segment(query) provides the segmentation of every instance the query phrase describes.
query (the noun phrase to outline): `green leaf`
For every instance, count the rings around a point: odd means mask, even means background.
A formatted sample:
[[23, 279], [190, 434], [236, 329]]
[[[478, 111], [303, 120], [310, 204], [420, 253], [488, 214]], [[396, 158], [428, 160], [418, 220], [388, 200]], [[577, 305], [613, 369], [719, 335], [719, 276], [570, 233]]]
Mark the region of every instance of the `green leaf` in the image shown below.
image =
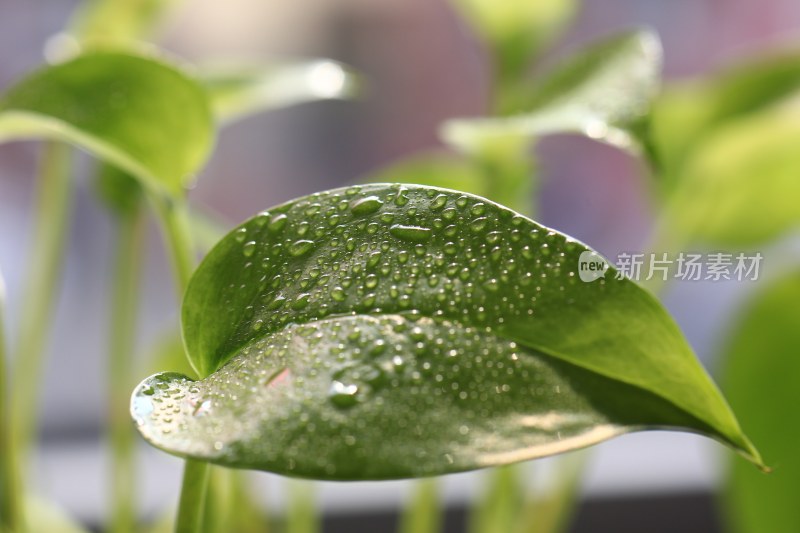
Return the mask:
[[796, 148], [800, 142], [800, 124], [791, 109], [779, 109], [772, 113], [760, 113], [720, 128], [686, 164], [669, 204], [669, 214], [674, 230], [692, 241], [699, 241], [709, 245], [733, 248], [751, 247], [776, 238], [800, 226], [800, 203], [796, 200], [800, 194], [800, 151]]
[[199, 85], [177, 69], [154, 59], [118, 52], [96, 52], [80, 56], [68, 62], [44, 68], [32, 74], [11, 88], [0, 101], [0, 141], [42, 137], [59, 139], [72, 143], [109, 162], [142, 180], [144, 184], [176, 194], [192, 182], [194, 175], [205, 161], [213, 142], [213, 129], [205, 93]]
[[453, 4], [467, 19], [482, 38], [486, 40], [496, 67], [498, 77], [511, 79], [520, 77], [543, 46], [553, 39], [570, 21], [575, 14], [578, 2], [574, 0], [504, 0], [500, 2], [493, 0], [453, 0]]
[[758, 462], [757, 453], [739, 430], [734, 417], [669, 316], [651, 295], [628, 280], [610, 277], [590, 283], [580, 281], [577, 270], [586, 246], [480, 197], [429, 187], [376, 184], [315, 194], [278, 206], [253, 218], [225, 237], [207, 256], [189, 283], [182, 310], [184, 340], [189, 358], [203, 380], [195, 381], [175, 373], [157, 374], [138, 385], [132, 400], [132, 413], [143, 436], [154, 445], [172, 453], [231, 466], [328, 479], [376, 479], [432, 475], [527, 460], [593, 444], [625, 432], [657, 427], [683, 428], [713, 436]]
[[345, 99], [353, 97], [358, 92], [358, 82], [356, 76], [344, 65], [330, 60], [320, 59], [306, 62], [281, 64], [268, 67], [225, 67], [209, 68], [201, 72], [200, 78], [208, 93], [215, 114], [220, 121], [227, 123], [260, 112], [310, 101], [330, 99]]
[[451, 145], [468, 153], [475, 152], [489, 139], [501, 137], [529, 139], [556, 133], [580, 133], [613, 145], [633, 150], [638, 148], [634, 133], [638, 135], [659, 85], [662, 54], [659, 38], [653, 32], [642, 30], [621, 34], [589, 46], [575, 55], [542, 82], [534, 91], [522, 114], [498, 118], [456, 119], [445, 122], [441, 132], [442, 138]]
[[96, 193], [110, 211], [119, 217], [129, 217], [135, 215], [141, 207], [144, 198], [142, 186], [136, 178], [112, 165], [102, 164], [98, 166], [94, 184]]
[[140, 38], [149, 31], [165, 9], [176, 3], [176, 0], [89, 0], [83, 2], [76, 11], [71, 24], [73, 31], [85, 42], [92, 44], [115, 45], [126, 45]]
[[787, 533], [800, 531], [800, 511], [796, 496], [800, 490], [800, 457], [797, 452], [797, 444], [800, 440], [800, 426], [793, 419], [793, 408], [800, 404], [800, 359], [797, 355], [797, 347], [800, 343], [800, 317], [797, 304], [800, 299], [800, 272], [795, 271], [758, 295], [731, 331], [724, 355], [724, 387], [743, 424], [763, 448], [764, 456], [775, 469], [769, 476], [747, 469], [743, 461], [733, 461], [724, 493], [730, 531], [737, 533]]
[[678, 82], [669, 84], [653, 105], [651, 135], [668, 174], [667, 179], [672, 179], [689, 156], [703, 146], [705, 139], [730, 122], [764, 111], [793, 97], [800, 89], [800, 57], [796, 54], [782, 54], [737, 66], [707, 78]]

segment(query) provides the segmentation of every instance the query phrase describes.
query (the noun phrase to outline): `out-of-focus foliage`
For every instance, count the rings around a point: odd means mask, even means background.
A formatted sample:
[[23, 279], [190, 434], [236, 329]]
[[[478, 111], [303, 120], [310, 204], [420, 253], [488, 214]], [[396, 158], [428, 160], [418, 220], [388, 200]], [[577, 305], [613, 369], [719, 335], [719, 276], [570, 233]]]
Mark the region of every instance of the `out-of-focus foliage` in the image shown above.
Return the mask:
[[571, 57], [533, 89], [516, 113], [506, 117], [498, 117], [450, 120], [444, 124], [440, 133], [443, 139], [456, 148], [473, 154], [490, 139], [500, 137], [507, 139], [515, 137], [532, 140], [547, 134], [570, 132], [581, 133], [616, 146], [637, 151], [639, 147], [637, 139], [659, 85], [662, 56], [659, 38], [651, 31], [641, 30], [622, 34], [589, 45]]
[[733, 458], [725, 493], [727, 520], [731, 533], [794, 533], [800, 530], [800, 508], [796, 499], [800, 490], [800, 456], [797, 451], [800, 440], [800, 426], [797, 422], [796, 410], [800, 403], [800, 310], [800, 271], [794, 271], [788, 276], [777, 281], [753, 300], [730, 330], [731, 336], [726, 342], [723, 387], [743, 426], [762, 450], [766, 461], [775, 470], [769, 475], [764, 475], [737, 458]]
[[750, 248], [772, 240], [800, 226], [800, 136], [800, 115], [792, 109], [780, 109], [767, 113], [759, 113], [721, 125], [706, 137], [702, 147], [691, 156], [685, 165], [668, 204], [670, 219], [675, 225], [674, 230], [683, 234], [686, 240], [734, 249]]
[[524, 77], [525, 71], [544, 46], [554, 39], [571, 20], [575, 14], [578, 2], [574, 0], [452, 0], [453, 5], [466, 17], [488, 46], [495, 68], [495, 75], [501, 84], [510, 83], [518, 83]]
[[199, 77], [208, 92], [215, 115], [219, 121], [226, 123], [265, 111], [311, 101], [329, 99], [343, 99], [355, 96], [358, 88], [357, 78], [353, 71], [341, 64], [330, 60], [320, 59], [302, 62], [281, 64], [263, 67], [236, 68], [231, 66], [210, 67], [199, 70]]
[[717, 129], [735, 121], [766, 110], [796, 96], [800, 90], [800, 56], [796, 54], [781, 54], [751, 61], [709, 77], [668, 84], [654, 104], [651, 128], [653, 140], [659, 154], [663, 175], [659, 178], [671, 182], [677, 178], [682, 166], [692, 154], [704, 149], [706, 139], [715, 134]]
[[173, 194], [181, 194], [184, 187], [193, 181], [196, 173], [205, 161], [212, 146], [214, 135], [207, 99], [203, 90], [197, 83], [175, 68], [154, 59], [119, 52], [92, 52], [65, 63], [43, 68], [14, 85], [0, 101], [0, 141], [30, 138], [54, 138], [72, 143], [115, 165], [141, 180], [146, 186]]

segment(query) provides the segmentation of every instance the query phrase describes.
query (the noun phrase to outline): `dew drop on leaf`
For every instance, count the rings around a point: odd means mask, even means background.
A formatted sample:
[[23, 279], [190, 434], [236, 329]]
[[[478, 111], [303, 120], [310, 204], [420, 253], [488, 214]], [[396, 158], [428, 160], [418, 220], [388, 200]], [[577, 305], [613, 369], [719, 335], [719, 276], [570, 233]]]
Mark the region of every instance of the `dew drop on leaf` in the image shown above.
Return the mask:
[[314, 242], [309, 240], [298, 240], [291, 244], [288, 249], [289, 252], [292, 256], [297, 257], [304, 255], [314, 248]]
[[377, 196], [370, 196], [354, 201], [351, 207], [352, 213], [356, 216], [365, 216], [374, 213], [379, 210], [383, 203]]
[[400, 239], [413, 242], [425, 242], [429, 240], [431, 235], [431, 230], [428, 228], [417, 226], [395, 224], [390, 227], [390, 233], [394, 236]]
[[359, 389], [357, 385], [351, 384], [345, 384], [339, 381], [332, 381], [329, 393], [329, 399], [334, 406], [341, 408], [348, 408], [353, 406], [358, 402], [357, 394]]

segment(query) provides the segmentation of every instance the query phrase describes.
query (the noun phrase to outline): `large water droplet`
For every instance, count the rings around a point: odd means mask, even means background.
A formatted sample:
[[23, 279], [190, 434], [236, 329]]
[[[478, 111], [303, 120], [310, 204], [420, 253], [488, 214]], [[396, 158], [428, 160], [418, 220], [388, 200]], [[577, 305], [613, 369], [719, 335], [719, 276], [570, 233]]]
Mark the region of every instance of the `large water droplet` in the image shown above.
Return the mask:
[[396, 237], [407, 241], [416, 242], [425, 242], [429, 240], [431, 236], [431, 230], [428, 228], [417, 226], [395, 224], [390, 227], [390, 233]]
[[288, 219], [287, 215], [283, 214], [278, 214], [272, 217], [267, 227], [269, 231], [273, 233], [277, 233], [281, 231], [285, 226]]
[[333, 381], [329, 390], [329, 399], [336, 407], [343, 408], [353, 407], [357, 402], [358, 385], [352, 384], [345, 384], [339, 381]]
[[255, 250], [256, 246], [256, 242], [254, 241], [249, 241], [243, 245], [242, 251], [245, 257], [251, 257], [253, 254]]
[[370, 197], [363, 198], [353, 202], [351, 209], [352, 213], [357, 216], [362, 216], [371, 214], [379, 210], [383, 203], [383, 201], [376, 196], [368, 196]]
[[314, 242], [309, 240], [298, 240], [291, 244], [288, 249], [289, 252], [292, 256], [297, 257], [301, 256], [309, 252], [314, 246]]

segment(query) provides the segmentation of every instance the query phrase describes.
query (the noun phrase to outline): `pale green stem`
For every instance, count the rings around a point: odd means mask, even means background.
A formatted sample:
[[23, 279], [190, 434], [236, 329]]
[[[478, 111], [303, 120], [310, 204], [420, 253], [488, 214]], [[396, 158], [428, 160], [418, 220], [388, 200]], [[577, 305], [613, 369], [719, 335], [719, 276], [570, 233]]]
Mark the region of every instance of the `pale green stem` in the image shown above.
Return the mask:
[[49, 142], [44, 145], [40, 174], [36, 212], [36, 227], [30, 241], [33, 247], [29, 265], [29, 273], [23, 298], [18, 340], [13, 360], [14, 366], [11, 393], [13, 448], [10, 453], [24, 466], [38, 416], [38, 394], [40, 377], [52, 314], [64, 258], [64, 251], [68, 233], [72, 199], [69, 175], [71, 150], [65, 143]]
[[112, 458], [112, 503], [110, 532], [125, 533], [135, 530], [135, 499], [134, 434], [131, 424], [129, 410], [133, 356], [135, 351], [136, 330], [136, 316], [141, 268], [141, 256], [144, 226], [141, 211], [137, 209], [133, 212], [120, 215], [117, 226], [114, 272], [112, 280], [111, 322], [108, 367], [109, 424]]
[[489, 482], [482, 500], [474, 507], [469, 518], [469, 533], [508, 533], [512, 532], [523, 503], [523, 488], [520, 481], [520, 470], [517, 464], [494, 468], [489, 473]]
[[428, 478], [417, 482], [414, 486], [414, 492], [401, 517], [399, 531], [401, 533], [437, 533], [441, 530], [442, 516], [437, 478]]
[[586, 450], [577, 450], [559, 458], [558, 469], [558, 480], [548, 493], [540, 497], [531, 499], [526, 505], [515, 533], [551, 533], [565, 531], [569, 524], [577, 503], [579, 492], [580, 484], [590, 452]]
[[202, 526], [210, 467], [208, 463], [187, 458], [185, 465], [178, 511], [175, 526], [175, 533], [198, 533], [202, 530]]
[[[183, 198], [172, 198], [161, 197], [153, 199], [158, 214], [168, 251], [170, 255], [176, 282], [176, 288], [179, 302], [181, 302], [188, 286], [194, 268], [195, 260], [188, 220], [187, 207]], [[203, 515], [208, 484], [210, 464], [190, 459], [186, 461], [177, 517], [175, 527], [176, 533], [200, 533], [202, 529]]]
[[12, 453], [12, 442], [10, 416], [11, 410], [8, 402], [7, 377], [6, 367], [7, 363], [4, 314], [5, 310], [5, 288], [2, 276], [0, 274], [0, 532], [18, 532], [23, 530], [22, 515], [18, 477], [18, 465]]
[[181, 198], [174, 198], [160, 197], [154, 199], [155, 209], [158, 215], [167, 250], [170, 258], [176, 283], [175, 287], [179, 303], [181, 302], [188, 286], [189, 281], [194, 270], [196, 261], [189, 224], [188, 211], [185, 199]]
[[314, 486], [312, 482], [292, 479], [288, 481], [289, 485], [289, 506], [287, 516], [286, 533], [318, 533], [320, 530], [320, 519], [314, 501]]

